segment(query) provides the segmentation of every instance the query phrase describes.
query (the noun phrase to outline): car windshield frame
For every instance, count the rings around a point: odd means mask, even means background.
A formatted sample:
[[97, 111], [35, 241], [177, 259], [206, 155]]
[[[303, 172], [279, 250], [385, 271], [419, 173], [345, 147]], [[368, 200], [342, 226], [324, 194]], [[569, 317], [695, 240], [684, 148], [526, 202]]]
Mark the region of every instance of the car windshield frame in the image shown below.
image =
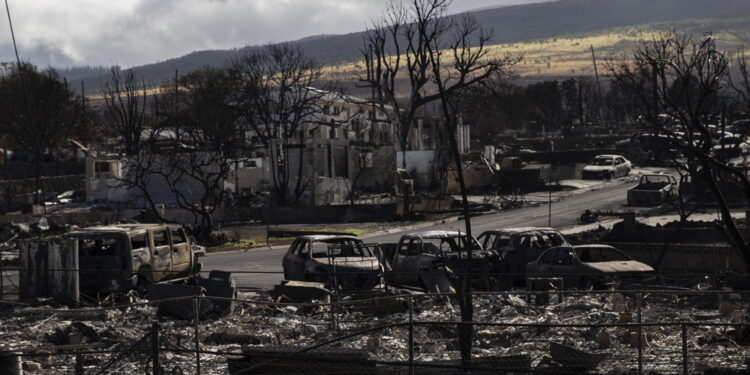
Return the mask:
[[[467, 235], [452, 236], [437, 238], [422, 238], [422, 245], [425, 253], [433, 254], [435, 255], [456, 253], [457, 254], [463, 253], [466, 246], [467, 239]], [[473, 251], [481, 251], [483, 246], [472, 236], [471, 241], [473, 244]], [[446, 251], [445, 243], [450, 251]], [[435, 243], [440, 243], [440, 246], [436, 246]]]
[[[312, 241], [310, 255], [311, 257], [316, 259], [331, 258], [344, 258], [348, 257], [363, 258], [367, 258], [374, 257], [374, 252], [359, 239], [345, 238], [334, 238], [336, 239], [320, 240], [316, 240]], [[324, 245], [326, 250], [321, 249]]]

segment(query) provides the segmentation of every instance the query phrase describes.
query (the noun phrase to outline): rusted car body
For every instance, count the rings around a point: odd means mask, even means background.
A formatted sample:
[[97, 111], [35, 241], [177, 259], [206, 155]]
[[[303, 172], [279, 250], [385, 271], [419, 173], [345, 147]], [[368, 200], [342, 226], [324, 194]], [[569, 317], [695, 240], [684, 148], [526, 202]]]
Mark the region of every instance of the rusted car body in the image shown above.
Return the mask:
[[503, 276], [503, 284], [507, 288], [517, 285], [525, 284], [526, 265], [539, 257], [543, 251], [549, 248], [569, 244], [562, 234], [552, 228], [536, 227], [519, 227], [485, 231], [478, 236], [479, 243], [486, 249], [497, 252], [501, 260], [500, 272]]
[[127, 291], [134, 288], [139, 284], [145, 284], [180, 278], [189, 276], [200, 270], [199, 256], [205, 255], [205, 249], [193, 243], [180, 225], [163, 224], [122, 224], [118, 225], [91, 227], [70, 232], [66, 237], [76, 239], [78, 243], [80, 278], [80, 291], [91, 293]]
[[[405, 235], [401, 237], [398, 245], [384, 254], [389, 269], [387, 274], [389, 283], [396, 285], [420, 288], [430, 292], [448, 292], [455, 281], [455, 272], [462, 272], [466, 269], [472, 275], [471, 282], [475, 287], [483, 289], [490, 289], [494, 283], [494, 277], [499, 270], [500, 265], [497, 253], [483, 250], [475, 238], [468, 240], [466, 234], [453, 231], [430, 231]], [[472, 259], [469, 263], [467, 248], [471, 248], [472, 254]]]
[[363, 244], [361, 240], [353, 236], [327, 235], [311, 235], [298, 237], [291, 245], [283, 259], [284, 276], [286, 280], [313, 281], [324, 283], [339, 290], [369, 290], [382, 284], [383, 278], [383, 267], [368, 245]]
[[633, 205], [658, 205], [669, 201], [675, 198], [678, 192], [677, 183], [673, 176], [660, 174], [649, 174], [641, 177], [640, 182], [638, 185], [628, 190], [627, 195], [628, 204]]
[[563, 281], [563, 285], [567, 288], [591, 289], [593, 288], [602, 289], [613, 283], [632, 282], [637, 281], [641, 278], [654, 272], [652, 267], [644, 263], [635, 260], [619, 250], [610, 245], [592, 245], [564, 246], [551, 248], [542, 253], [540, 257], [527, 265], [528, 275], [550, 277], [560, 277]]

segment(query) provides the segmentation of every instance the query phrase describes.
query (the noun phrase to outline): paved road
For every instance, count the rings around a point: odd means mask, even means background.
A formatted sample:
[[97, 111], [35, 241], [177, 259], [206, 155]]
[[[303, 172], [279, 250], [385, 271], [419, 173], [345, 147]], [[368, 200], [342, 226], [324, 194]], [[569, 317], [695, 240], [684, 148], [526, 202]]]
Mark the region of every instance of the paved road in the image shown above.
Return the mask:
[[[235, 272], [234, 276], [239, 286], [262, 289], [270, 289], [283, 279], [281, 261], [287, 247], [278, 247], [273, 249], [250, 250], [245, 252], [213, 253], [204, 259], [204, 270], [218, 269]], [[578, 194], [572, 195], [552, 204], [552, 226], [559, 228], [575, 224], [581, 213], [587, 209], [596, 210], [603, 210], [619, 208], [626, 202], [626, 190], [636, 185], [636, 182], [625, 182]], [[476, 236], [486, 230], [510, 227], [533, 226], [548, 226], [548, 205], [535, 206], [472, 218], [472, 233]], [[404, 232], [413, 232], [418, 230], [410, 229], [367, 238], [365, 242], [396, 242]], [[465, 230], [463, 220], [426, 227], [419, 230]], [[242, 274], [236, 271], [262, 272], [253, 274]]]

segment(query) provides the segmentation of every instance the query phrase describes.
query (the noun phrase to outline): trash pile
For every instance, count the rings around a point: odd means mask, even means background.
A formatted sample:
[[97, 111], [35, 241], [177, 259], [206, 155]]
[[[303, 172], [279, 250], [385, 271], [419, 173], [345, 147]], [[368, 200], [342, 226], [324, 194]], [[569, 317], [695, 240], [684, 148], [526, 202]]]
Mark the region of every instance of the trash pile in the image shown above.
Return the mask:
[[[750, 357], [750, 325], [747, 296], [727, 291], [720, 294], [642, 294], [640, 319], [647, 327], [623, 326], [638, 321], [638, 305], [635, 293], [566, 295], [561, 302], [557, 294], [526, 297], [514, 294], [483, 294], [474, 296], [475, 321], [473, 355], [477, 363], [494, 363], [505, 360], [511, 367], [538, 370], [627, 374], [638, 367], [638, 346], [642, 349], [644, 372], [663, 374], [681, 372], [683, 333], [681, 323], [691, 323], [686, 329], [688, 362], [692, 373], [702, 373], [711, 368], [745, 369], [745, 357]], [[344, 355], [359, 359], [363, 351], [370, 360], [407, 363], [409, 350], [409, 298], [413, 299], [414, 349], [416, 363], [456, 364], [460, 357], [457, 326], [444, 323], [460, 321], [459, 305], [453, 297], [423, 295], [386, 297], [364, 300], [345, 299], [338, 304], [278, 304], [270, 295], [261, 293], [235, 303], [234, 310], [224, 316], [209, 313], [202, 315], [198, 325], [201, 368], [203, 374], [226, 374], [231, 366], [247, 365], [247, 357], [297, 350], [323, 344], [320, 350], [347, 351]], [[195, 373], [195, 322], [174, 317], [170, 311], [134, 298], [130, 304], [97, 309], [72, 309], [44, 304], [34, 306], [0, 305], [0, 353], [24, 352], [23, 363], [28, 373], [72, 373], [76, 365], [74, 352], [84, 350], [80, 365], [86, 371], [97, 371], [106, 367], [118, 373], [143, 373], [152, 363], [152, 322], [159, 322], [160, 363], [167, 373]]]

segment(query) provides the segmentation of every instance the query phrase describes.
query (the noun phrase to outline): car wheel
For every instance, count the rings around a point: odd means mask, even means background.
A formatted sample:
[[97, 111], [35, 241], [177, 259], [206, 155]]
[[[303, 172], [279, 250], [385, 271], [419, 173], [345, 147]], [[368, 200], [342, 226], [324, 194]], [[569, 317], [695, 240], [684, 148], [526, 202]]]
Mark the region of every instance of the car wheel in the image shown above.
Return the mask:
[[615, 176], [614, 172], [610, 172], [606, 175], [606, 179], [609, 180], [611, 180], [615, 178]]

